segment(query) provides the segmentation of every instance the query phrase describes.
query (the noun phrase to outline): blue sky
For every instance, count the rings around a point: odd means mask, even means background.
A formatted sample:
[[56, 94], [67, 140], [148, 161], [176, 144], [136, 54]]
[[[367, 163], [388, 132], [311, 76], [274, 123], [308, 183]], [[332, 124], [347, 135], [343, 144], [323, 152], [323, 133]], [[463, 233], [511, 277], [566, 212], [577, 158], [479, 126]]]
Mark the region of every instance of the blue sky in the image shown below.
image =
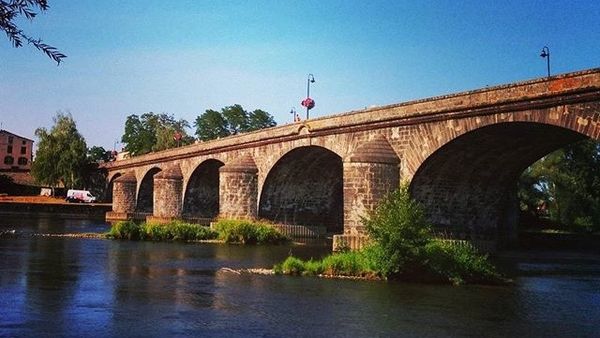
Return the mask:
[[311, 87], [311, 95], [317, 103], [310, 116], [319, 117], [376, 105], [382, 105], [545, 76], [546, 64], [539, 54], [544, 44], [550, 47], [553, 74], [600, 67], [600, 1], [249, 1], [82, 1], [50, 0], [51, 9], [31, 22], [21, 21], [25, 32], [58, 48], [69, 57], [59, 67], [32, 47], [13, 49], [4, 35], [0, 36], [0, 119], [4, 128], [20, 135], [33, 138], [36, 127], [50, 127], [56, 110], [71, 111], [89, 145], [101, 145], [110, 150], [121, 136], [127, 115], [151, 111], [169, 113], [192, 122], [204, 111], [238, 103], [250, 110], [260, 108], [272, 113], [279, 124], [291, 122], [291, 107], [303, 112], [300, 102], [306, 94], [306, 75], [313, 72], [316, 81]]

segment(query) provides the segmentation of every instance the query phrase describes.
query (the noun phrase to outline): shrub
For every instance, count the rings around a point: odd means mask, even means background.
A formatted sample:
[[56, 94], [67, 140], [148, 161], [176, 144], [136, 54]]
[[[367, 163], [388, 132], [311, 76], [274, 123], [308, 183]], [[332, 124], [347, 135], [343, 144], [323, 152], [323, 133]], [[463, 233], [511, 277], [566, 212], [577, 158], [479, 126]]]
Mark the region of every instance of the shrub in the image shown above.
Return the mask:
[[141, 226], [132, 221], [119, 221], [112, 225], [110, 230], [106, 236], [117, 239], [123, 239], [136, 240], [143, 239], [142, 237], [143, 232]]
[[219, 233], [218, 238], [228, 243], [257, 244], [278, 244], [287, 241], [288, 238], [267, 224], [265, 223], [242, 220], [219, 220], [215, 226], [215, 230]]
[[169, 231], [165, 225], [157, 223], [144, 223], [144, 240], [158, 241], [170, 239], [169, 236]]
[[292, 256], [290, 256], [282, 263], [274, 266], [274, 271], [276, 274], [280, 274], [299, 275], [303, 274], [306, 269], [305, 264], [302, 260]]
[[425, 246], [432, 238], [430, 226], [425, 217], [424, 210], [420, 204], [410, 198], [408, 184], [403, 184], [401, 187], [382, 200], [379, 205], [368, 217], [362, 220], [370, 237], [376, 244], [369, 249], [368, 255], [378, 270], [385, 276], [397, 274], [407, 266], [412, 265], [421, 256], [421, 252]]
[[349, 276], [359, 276], [363, 277], [376, 274], [372, 267], [371, 263], [363, 252], [357, 251], [347, 251], [349, 252], [338, 253], [327, 256], [322, 260], [321, 267], [324, 274], [336, 276], [338, 275]]
[[147, 223], [137, 224], [131, 221], [122, 221], [114, 224], [109, 232], [106, 236], [118, 239], [143, 240], [161, 241], [170, 240], [183, 240], [181, 241], [198, 240], [213, 239], [217, 237], [217, 233], [204, 226], [176, 221], [165, 224], [151, 223]]
[[428, 270], [433, 275], [451, 282], [456, 285], [466, 283], [492, 283], [500, 281], [501, 277], [494, 267], [489, 261], [486, 255], [481, 255], [470, 243], [466, 242], [443, 240], [434, 240], [427, 244], [424, 251], [423, 264]]

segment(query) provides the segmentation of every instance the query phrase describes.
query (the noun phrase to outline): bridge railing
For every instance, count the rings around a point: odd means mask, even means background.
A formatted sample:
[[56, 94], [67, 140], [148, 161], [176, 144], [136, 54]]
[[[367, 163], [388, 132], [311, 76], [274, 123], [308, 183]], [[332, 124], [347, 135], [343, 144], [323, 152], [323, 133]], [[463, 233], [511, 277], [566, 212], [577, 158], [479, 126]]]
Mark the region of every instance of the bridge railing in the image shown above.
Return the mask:
[[326, 236], [327, 231], [326, 227], [322, 226], [310, 226], [300, 225], [278, 224], [272, 224], [271, 226], [283, 234], [289, 237], [294, 238], [321, 238]]

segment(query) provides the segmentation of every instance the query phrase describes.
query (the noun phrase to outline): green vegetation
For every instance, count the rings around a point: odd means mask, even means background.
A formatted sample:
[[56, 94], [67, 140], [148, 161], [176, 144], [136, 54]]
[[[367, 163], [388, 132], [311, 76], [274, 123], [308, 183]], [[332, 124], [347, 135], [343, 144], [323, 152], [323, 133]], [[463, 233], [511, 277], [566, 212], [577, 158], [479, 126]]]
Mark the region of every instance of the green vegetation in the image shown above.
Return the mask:
[[167, 224], [149, 223], [136, 223], [132, 221], [122, 221], [115, 223], [107, 234], [107, 237], [117, 239], [158, 241], [185, 241], [219, 239], [227, 243], [256, 244], [276, 244], [284, 242], [289, 239], [280, 233], [275, 229], [264, 223], [248, 221], [226, 220], [220, 220], [215, 227], [216, 231], [204, 226], [177, 221], [173, 221]]
[[276, 123], [272, 115], [265, 111], [258, 109], [251, 112], [245, 111], [241, 105], [237, 104], [222, 108], [220, 112], [215, 110], [209, 109], [204, 113], [196, 118], [194, 125], [196, 126], [196, 134], [199, 140], [205, 141], [238, 134], [239, 133], [252, 131], [275, 126]]
[[[194, 143], [195, 138], [187, 133], [190, 123], [184, 119], [176, 120], [173, 114], [147, 112], [140, 115], [132, 114], [127, 117], [121, 141], [125, 144], [125, 149], [132, 156], [142, 155], [150, 152], [163, 150]], [[241, 105], [236, 104], [222, 108], [220, 111], [209, 109], [197, 117], [194, 123], [196, 128], [195, 133], [199, 140], [205, 141], [236, 134], [275, 126], [276, 124], [272, 115], [259, 109], [249, 112], [243, 109]]]
[[422, 207], [410, 198], [407, 185], [403, 185], [401, 188], [389, 195], [369, 217], [363, 220], [372, 241], [370, 245], [359, 251], [346, 251], [332, 254], [319, 261], [313, 260], [304, 261], [294, 257], [289, 257], [282, 263], [274, 266], [274, 272], [281, 274], [304, 275], [348, 276], [367, 278], [397, 279], [415, 281], [440, 282], [456, 284], [471, 283], [498, 283], [503, 281], [500, 275], [484, 255], [479, 254], [475, 248], [464, 242], [435, 239], [426, 220]]
[[219, 220], [215, 226], [215, 230], [219, 233], [218, 238], [228, 243], [257, 244], [278, 244], [286, 241], [289, 239], [266, 223], [242, 220]]
[[176, 221], [165, 224], [149, 223], [143, 223], [139, 224], [132, 221], [121, 221], [114, 224], [111, 228], [106, 237], [118, 239], [157, 241], [180, 241], [203, 240], [214, 239], [217, 237], [217, 233], [213, 231], [208, 227]]
[[87, 156], [87, 146], [83, 137], [78, 131], [74, 120], [70, 113], [66, 113], [58, 112], [53, 119], [54, 125], [49, 131], [45, 128], [39, 128], [34, 132], [39, 139], [35, 159], [32, 165], [31, 173], [38, 183], [52, 187], [55, 187], [62, 183], [67, 188], [80, 187], [83, 183], [86, 172]]
[[[121, 141], [126, 144], [125, 149], [132, 156], [142, 155], [154, 151], [158, 151], [176, 147], [177, 146], [190, 144], [194, 142], [194, 138], [188, 135], [185, 128], [189, 128], [189, 123], [184, 119], [176, 120], [173, 115], [163, 113], [159, 114], [148, 112], [140, 116], [133, 114], [128, 116], [125, 123], [125, 129]], [[179, 136], [179, 141], [175, 138]]]
[[430, 274], [431, 278], [445, 280], [449, 281], [456, 285], [466, 283], [494, 284], [502, 281], [501, 276], [490, 262], [485, 255], [479, 254], [475, 248], [468, 242], [454, 242], [450, 240], [432, 240], [425, 246], [424, 253], [424, 263]]
[[522, 211], [532, 219], [532, 223], [545, 224], [550, 227], [577, 232], [600, 232], [600, 143], [592, 140], [584, 140], [560, 149], [544, 157], [535, 163], [522, 174], [519, 183], [519, 198]]
[[36, 39], [26, 35], [23, 31], [17, 24], [19, 22], [24, 22], [18, 17], [21, 16], [31, 21], [40, 13], [47, 11], [49, 7], [46, 0], [37, 0], [19, 1], [14, 0], [10, 1], [0, 1], [0, 31], [4, 31], [12, 45], [16, 48], [22, 47], [24, 42], [32, 45], [53, 60], [59, 65], [66, 56], [55, 48], [45, 43], [40, 39]]
[[291, 256], [286, 259], [283, 263], [274, 266], [274, 272], [277, 274], [284, 274], [310, 276], [322, 275], [335, 276], [351, 276], [365, 278], [370, 278], [374, 279], [379, 278], [379, 274], [369, 258], [364, 251], [348, 251], [330, 255], [321, 260], [312, 260], [304, 261], [298, 258]]
[[94, 146], [88, 149], [85, 140], [78, 130], [75, 121], [70, 113], [64, 113], [59, 111], [53, 119], [54, 124], [50, 130], [40, 127], [34, 132], [38, 138], [38, 145], [35, 158], [32, 164], [31, 174], [38, 183], [52, 188], [62, 185], [66, 188], [83, 188], [92, 192], [95, 196], [102, 197], [105, 192], [107, 171], [98, 168], [99, 162], [109, 160], [108, 152], [101, 147]]

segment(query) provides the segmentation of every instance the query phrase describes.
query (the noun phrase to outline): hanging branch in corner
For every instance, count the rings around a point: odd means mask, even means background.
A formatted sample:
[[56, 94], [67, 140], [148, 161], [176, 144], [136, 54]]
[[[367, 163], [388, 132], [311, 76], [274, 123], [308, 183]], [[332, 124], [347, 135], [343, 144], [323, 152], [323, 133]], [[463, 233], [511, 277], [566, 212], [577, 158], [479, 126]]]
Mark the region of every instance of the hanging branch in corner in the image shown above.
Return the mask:
[[67, 56], [59, 51], [58, 49], [47, 44], [43, 43], [41, 39], [34, 39], [25, 34], [14, 22], [19, 14], [32, 21], [37, 15], [36, 8], [42, 11], [46, 11], [49, 7], [46, 0], [12, 0], [10, 1], [0, 0], [0, 30], [5, 32], [9, 40], [15, 48], [22, 47], [25, 41], [44, 53], [59, 65]]

